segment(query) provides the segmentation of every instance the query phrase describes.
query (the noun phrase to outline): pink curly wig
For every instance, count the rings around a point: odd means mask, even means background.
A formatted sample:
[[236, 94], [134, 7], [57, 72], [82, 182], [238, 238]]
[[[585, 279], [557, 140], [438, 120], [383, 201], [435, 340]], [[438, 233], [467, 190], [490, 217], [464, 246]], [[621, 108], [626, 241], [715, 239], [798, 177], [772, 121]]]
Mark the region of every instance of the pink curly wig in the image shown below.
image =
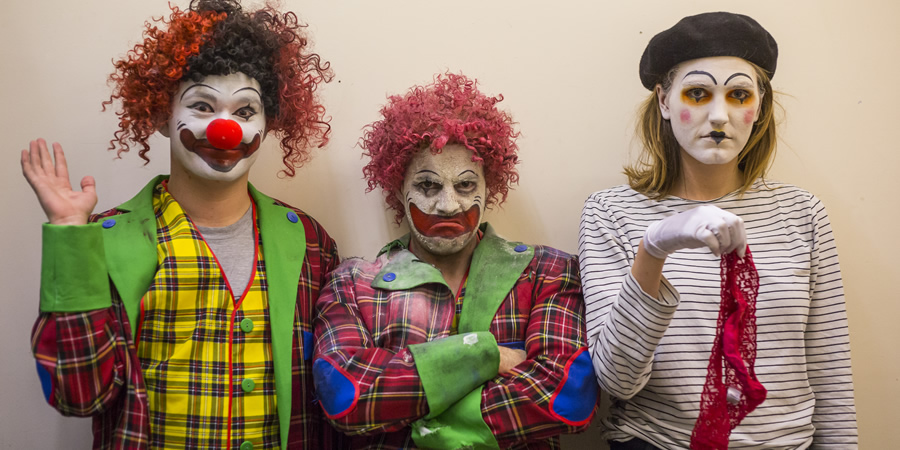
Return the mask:
[[280, 136], [286, 175], [293, 176], [296, 168], [308, 160], [309, 146], [323, 147], [327, 142], [330, 128], [324, 116], [324, 107], [319, 103], [315, 92], [319, 84], [332, 79], [329, 63], [320, 61], [318, 54], [309, 52], [306, 38], [295, 14], [291, 12], [281, 13], [269, 4], [253, 12], [244, 12], [237, 0], [193, 0], [186, 11], [172, 5], [170, 18], [154, 19], [166, 29], [147, 21], [143, 42], [137, 45], [123, 58], [114, 62], [115, 72], [108, 78], [114, 87], [110, 99], [103, 103], [104, 109], [115, 101], [122, 102], [117, 113], [120, 128], [110, 142], [110, 150], [116, 149], [119, 156], [130, 149], [131, 142], [140, 147], [139, 156], [147, 162], [148, 138], [168, 120], [171, 110], [171, 99], [181, 82], [188, 79], [198, 81], [207, 75], [226, 75], [239, 71], [257, 80], [261, 85], [266, 117], [266, 129]]
[[405, 213], [403, 204], [398, 197], [409, 164], [414, 154], [423, 149], [429, 149], [437, 155], [448, 144], [460, 144], [474, 152], [472, 160], [483, 164], [487, 193], [486, 206], [499, 205], [505, 201], [511, 184], [518, 182], [518, 174], [514, 166], [518, 163], [516, 139], [519, 135], [509, 114], [497, 109], [496, 104], [503, 100], [503, 96], [489, 97], [477, 90], [477, 80], [472, 80], [461, 74], [435, 75], [434, 83], [424, 86], [414, 86], [403, 96], [389, 96], [388, 104], [381, 109], [383, 119], [366, 126], [360, 145], [371, 161], [362, 169], [368, 185], [366, 193], [381, 186], [387, 203], [396, 213], [396, 222], [400, 223]]

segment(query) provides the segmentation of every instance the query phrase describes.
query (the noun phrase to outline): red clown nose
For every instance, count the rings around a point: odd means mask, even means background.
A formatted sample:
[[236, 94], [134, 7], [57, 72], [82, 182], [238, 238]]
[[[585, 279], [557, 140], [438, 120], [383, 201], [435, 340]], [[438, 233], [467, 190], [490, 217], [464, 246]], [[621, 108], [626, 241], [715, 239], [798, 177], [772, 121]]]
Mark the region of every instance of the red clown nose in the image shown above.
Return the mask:
[[225, 150], [230, 150], [239, 145], [242, 139], [242, 131], [240, 125], [236, 122], [232, 120], [219, 118], [212, 121], [208, 126], [206, 134], [209, 143], [218, 149]]

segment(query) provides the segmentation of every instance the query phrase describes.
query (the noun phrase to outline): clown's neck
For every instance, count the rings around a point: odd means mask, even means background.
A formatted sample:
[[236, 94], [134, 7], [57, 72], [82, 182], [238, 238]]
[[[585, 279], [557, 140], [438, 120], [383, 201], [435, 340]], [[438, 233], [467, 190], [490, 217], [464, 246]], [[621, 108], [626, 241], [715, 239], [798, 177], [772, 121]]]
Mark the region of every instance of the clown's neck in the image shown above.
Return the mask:
[[474, 251], [478, 244], [478, 239], [471, 239], [471, 242], [458, 252], [448, 255], [438, 255], [430, 252], [422, 246], [418, 244], [414, 237], [410, 238], [409, 250], [417, 257], [421, 260], [432, 265], [440, 271], [445, 281], [455, 297], [458, 293], [458, 289], [468, 272]]
[[222, 227], [230, 225], [238, 221], [247, 211], [251, 204], [251, 200], [248, 194], [248, 173], [236, 180], [227, 182], [223, 181], [213, 181], [199, 178], [189, 172], [176, 170], [174, 167], [168, 183], [169, 191], [195, 225], [205, 227]]

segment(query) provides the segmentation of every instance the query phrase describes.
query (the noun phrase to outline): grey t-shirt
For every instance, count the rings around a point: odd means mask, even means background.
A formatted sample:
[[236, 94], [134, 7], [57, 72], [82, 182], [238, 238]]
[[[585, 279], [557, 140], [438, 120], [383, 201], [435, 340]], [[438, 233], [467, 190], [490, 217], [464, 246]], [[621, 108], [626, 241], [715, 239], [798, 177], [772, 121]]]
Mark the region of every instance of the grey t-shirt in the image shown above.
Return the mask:
[[244, 293], [254, 271], [253, 265], [255, 248], [251, 206], [237, 222], [224, 227], [197, 227], [217, 259], [231, 288], [233, 295], [237, 301]]

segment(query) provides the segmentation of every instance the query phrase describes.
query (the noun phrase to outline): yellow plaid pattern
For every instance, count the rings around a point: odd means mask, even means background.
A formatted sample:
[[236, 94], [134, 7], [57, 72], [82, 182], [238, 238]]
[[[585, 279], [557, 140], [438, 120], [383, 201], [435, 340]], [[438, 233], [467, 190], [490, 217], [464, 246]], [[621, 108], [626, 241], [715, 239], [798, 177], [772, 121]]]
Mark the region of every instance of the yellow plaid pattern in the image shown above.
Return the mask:
[[151, 448], [239, 448], [246, 442], [252, 443], [254, 449], [279, 447], [279, 441], [264, 267], [257, 238], [258, 259], [250, 286], [232, 286], [233, 296], [215, 256], [174, 198], [160, 184], [153, 198], [158, 228], [158, 270], [149, 290], [143, 299], [137, 346], [150, 404]]

